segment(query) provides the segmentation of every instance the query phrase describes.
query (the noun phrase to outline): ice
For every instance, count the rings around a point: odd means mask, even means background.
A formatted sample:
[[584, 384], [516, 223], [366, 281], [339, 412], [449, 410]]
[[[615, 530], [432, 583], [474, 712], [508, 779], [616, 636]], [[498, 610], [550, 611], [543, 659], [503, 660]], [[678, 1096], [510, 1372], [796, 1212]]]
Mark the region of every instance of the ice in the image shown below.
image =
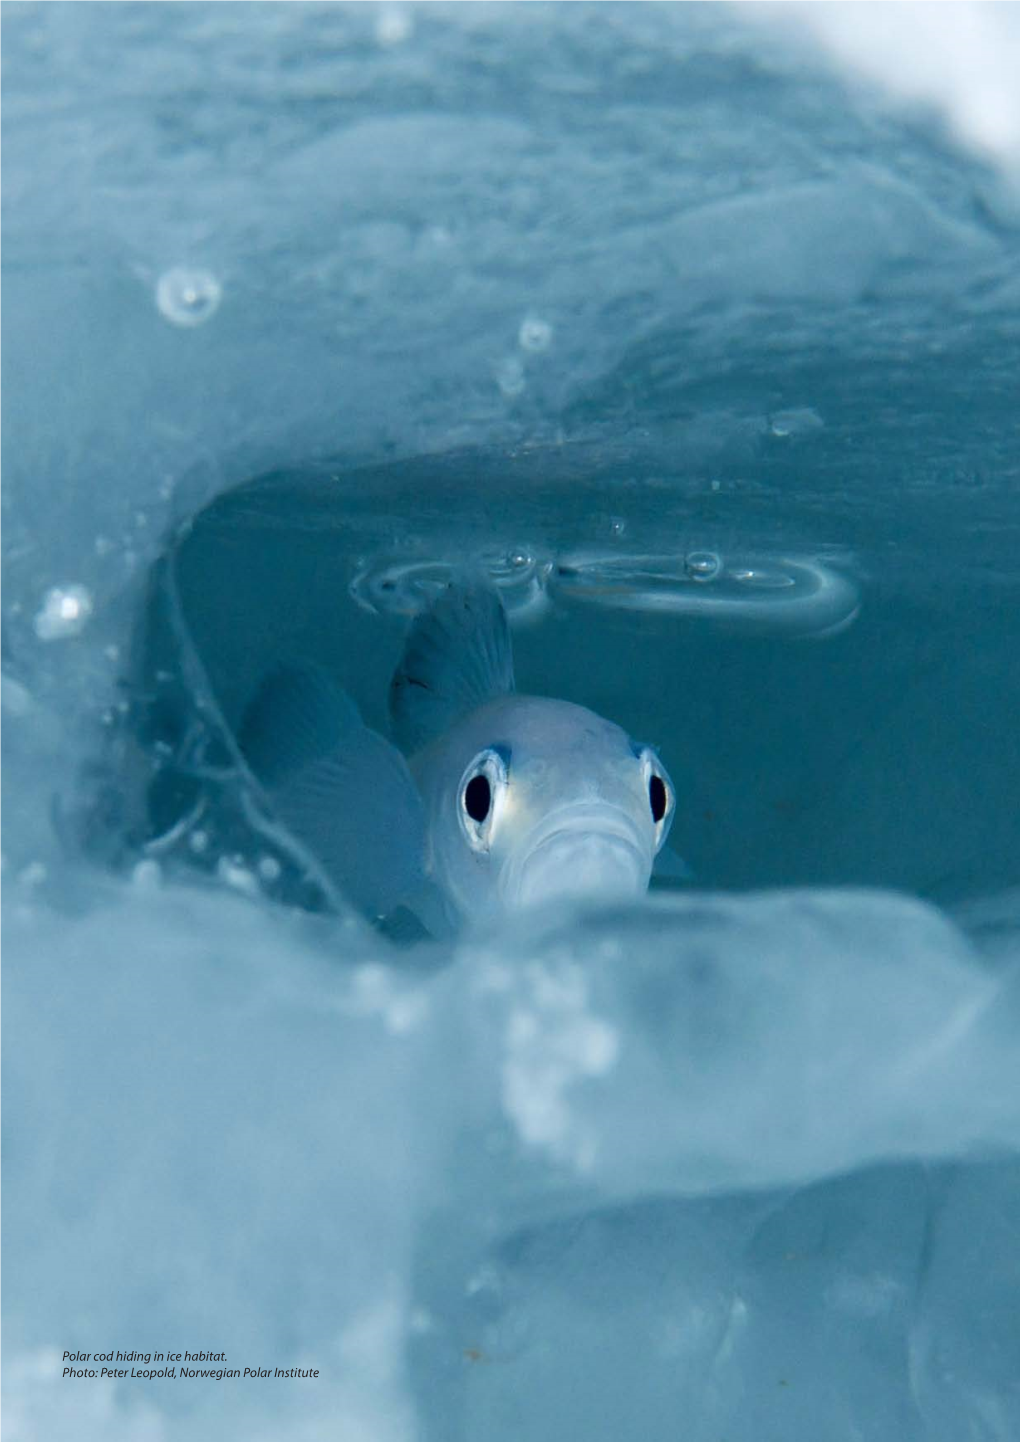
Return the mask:
[[483, 1072], [471, 1089], [481, 1097], [485, 1081], [498, 1080], [498, 1113], [509, 1124], [516, 1144], [604, 1197], [635, 1197], [665, 1189], [694, 1193], [791, 1184], [892, 1158], [954, 1156], [973, 1148], [1011, 1150], [1020, 1145], [1020, 1098], [1016, 1096], [1018, 995], [1012, 971], [989, 973], [976, 963], [961, 935], [938, 913], [912, 900], [881, 894], [811, 891], [731, 898], [704, 896], [652, 904], [616, 928], [561, 927], [509, 949], [471, 953], [461, 989], [475, 996]]
[[[460, 1137], [455, 1158], [468, 1206], [432, 1219], [418, 1274], [433, 1326], [412, 1345], [432, 1436], [674, 1438], [679, 1417], [689, 1438], [952, 1437], [980, 1418], [988, 1436], [1009, 1437], [1020, 1419], [1014, 1365], [1020, 1329], [1008, 1306], [1017, 1282], [1011, 1261], [987, 1290], [979, 1281], [1011, 1253], [1007, 1237], [1020, 1183], [1015, 1154], [1018, 1130], [1015, 971], [1006, 982], [982, 971], [959, 934], [932, 910], [895, 897], [817, 893], [695, 900], [583, 930], [556, 926], [507, 957], [505, 944], [464, 958], [473, 974], [456, 989], [476, 1042], [465, 1089], [472, 1096], [475, 1157]], [[467, 1360], [455, 1389], [442, 1373], [454, 1345]], [[986, 1156], [966, 1167], [946, 1159]]]
[[441, 974], [400, 973], [358, 927], [342, 922], [307, 926], [239, 900], [179, 887], [121, 891], [105, 883], [73, 925], [35, 905], [8, 905], [6, 1103], [8, 1271], [8, 1390], [14, 1436], [82, 1436], [52, 1358], [65, 1348], [217, 1346], [240, 1365], [321, 1365], [324, 1380], [312, 1395], [294, 1381], [259, 1394], [228, 1381], [195, 1394], [150, 1382], [91, 1390], [85, 1424], [124, 1437], [303, 1435], [309, 1425], [343, 1436], [414, 1437], [416, 1409], [437, 1436], [617, 1436], [627, 1414], [648, 1438], [672, 1436], [681, 1411], [696, 1437], [807, 1435], [840, 1387], [831, 1433], [952, 1437], [946, 1415], [992, 1417], [992, 1437], [1016, 1426], [1014, 1277], [998, 1268], [1020, 1184], [1017, 1164], [993, 1161], [1020, 1142], [1015, 967], [986, 969], [953, 926], [931, 909], [895, 896], [819, 892], [675, 900], [585, 920], [553, 915], [516, 936], [464, 941]]
[[344, 977], [321, 946], [303, 943], [287, 923], [213, 893], [103, 889], [73, 926], [58, 914], [8, 901], [5, 945], [6, 1058], [5, 1065], [7, 1176], [7, 1347], [15, 1359], [7, 1378], [13, 1435], [39, 1439], [82, 1436], [61, 1369], [44, 1360], [67, 1351], [225, 1349], [229, 1366], [320, 1366], [320, 1382], [274, 1380], [271, 1387], [148, 1381], [95, 1388], [83, 1378], [85, 1426], [95, 1409], [94, 1435], [197, 1437], [279, 1436], [278, 1428], [330, 1429], [330, 1436], [400, 1439], [413, 1435], [402, 1360], [415, 1197], [430, 1175], [433, 1128], [413, 1077], [419, 1069], [397, 994], [366, 964]]
[[[1020, 1163], [1017, 454], [1017, 19], [1013, 6], [4, 5], [4, 1428], [15, 1442], [557, 1441], [734, 1442], [1012, 1442], [1020, 1433]], [[490, 567], [512, 611], [521, 672], [538, 689], [594, 704], [661, 748], [682, 793], [678, 848], [694, 875], [635, 911], [538, 916], [500, 934], [398, 950], [358, 922], [271, 905], [288, 878], [259, 838], [228, 835], [207, 799], [150, 836], [149, 788], [172, 752], [148, 688], [182, 683], [180, 655], [144, 673], [149, 610], [169, 542], [205, 525], [187, 573], [188, 690], [207, 663], [232, 707], [275, 646], [321, 647], [373, 716], [409, 615], [464, 556]], [[318, 1366], [316, 1382], [67, 1381], [63, 1351], [220, 1348], [239, 1366]], [[267, 490], [199, 523], [204, 504], [269, 471], [294, 483], [290, 513]], [[768, 613], [768, 633], [725, 631], [726, 598]]]
[[852, 76], [862, 76], [877, 83], [901, 104], [936, 109], [962, 143], [1020, 174], [1020, 104], [1015, 83], [1016, 65], [1020, 49], [1020, 26], [1014, 6], [991, 6], [967, 0], [946, 4], [908, 4], [896, 0], [863, 13], [856, 4], [771, 4], [767, 7], [744, 7], [770, 11], [768, 18], [807, 27]]

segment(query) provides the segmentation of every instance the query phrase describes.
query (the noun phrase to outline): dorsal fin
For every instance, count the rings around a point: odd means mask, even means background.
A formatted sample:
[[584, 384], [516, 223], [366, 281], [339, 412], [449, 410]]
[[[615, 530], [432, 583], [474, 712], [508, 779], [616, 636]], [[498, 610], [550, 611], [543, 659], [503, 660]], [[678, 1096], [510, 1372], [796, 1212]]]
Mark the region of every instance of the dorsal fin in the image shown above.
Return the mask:
[[421, 885], [424, 874], [425, 822], [421, 799], [403, 758], [393, 745], [364, 725], [352, 700], [319, 668], [286, 664], [267, 676], [247, 709], [238, 733], [239, 747], [268, 804], [270, 822], [276, 821], [324, 884], [371, 917], [388, 912]]
[[457, 720], [494, 698], [512, 693], [514, 686], [512, 652], [507, 618], [496, 588], [478, 577], [453, 581], [412, 624], [401, 659], [391, 682], [389, 702], [393, 734], [398, 746], [411, 755], [445, 732]]

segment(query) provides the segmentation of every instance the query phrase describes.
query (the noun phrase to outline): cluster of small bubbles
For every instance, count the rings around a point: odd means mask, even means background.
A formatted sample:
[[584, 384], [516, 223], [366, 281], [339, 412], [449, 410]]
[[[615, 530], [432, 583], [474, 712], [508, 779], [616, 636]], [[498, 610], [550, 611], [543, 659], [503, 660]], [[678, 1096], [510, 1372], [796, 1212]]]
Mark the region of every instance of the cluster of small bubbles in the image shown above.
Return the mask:
[[525, 388], [525, 378], [524, 367], [521, 361], [515, 357], [509, 357], [500, 363], [496, 370], [496, 380], [502, 394], [510, 400], [522, 394]]
[[381, 8], [376, 20], [375, 29], [376, 40], [382, 46], [388, 47], [403, 43], [411, 37], [414, 27], [413, 19], [409, 11], [402, 7], [386, 5]]
[[719, 556], [709, 551], [692, 551], [686, 555], [684, 565], [686, 573], [691, 579], [701, 582], [712, 580], [719, 574], [721, 563]]
[[235, 889], [249, 895], [255, 895], [258, 891], [258, 884], [250, 870], [245, 866], [243, 857], [236, 855], [232, 857], [221, 857], [217, 864], [217, 875], [222, 882]]
[[47, 592], [34, 621], [34, 630], [41, 641], [49, 641], [76, 636], [83, 631], [92, 613], [93, 607], [91, 595], [85, 587], [78, 585], [64, 587], [54, 587]]
[[191, 832], [188, 839], [188, 843], [191, 850], [197, 855], [203, 854], [209, 848], [209, 837], [207, 832], [201, 829], [198, 829]]
[[222, 297], [222, 287], [213, 275], [205, 270], [176, 267], [163, 273], [159, 278], [156, 290], [156, 300], [159, 311], [172, 324], [182, 327], [196, 327], [210, 319], [219, 307]]
[[521, 349], [530, 353], [541, 353], [548, 349], [551, 343], [553, 335], [553, 328], [549, 323], [535, 316], [528, 316], [521, 323], [518, 334], [518, 343]]

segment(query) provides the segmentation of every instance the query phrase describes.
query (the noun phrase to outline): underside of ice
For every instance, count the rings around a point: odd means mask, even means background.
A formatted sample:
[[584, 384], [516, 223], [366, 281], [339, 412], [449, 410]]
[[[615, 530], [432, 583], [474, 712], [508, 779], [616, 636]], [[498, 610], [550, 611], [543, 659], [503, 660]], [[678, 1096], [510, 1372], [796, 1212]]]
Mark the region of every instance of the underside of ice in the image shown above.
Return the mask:
[[[65, 1414], [59, 1352], [118, 1346], [180, 1350], [219, 1343], [244, 1365], [320, 1366], [321, 1383], [193, 1394], [163, 1386], [145, 1423], [156, 1437], [272, 1435], [290, 1416], [339, 1436], [411, 1437], [410, 1384], [431, 1435], [619, 1436], [640, 1395], [643, 1436], [672, 1436], [681, 1411], [690, 1436], [875, 1435], [957, 1437], [960, 1417], [1017, 1414], [1012, 1221], [1020, 1140], [1016, 972], [982, 965], [953, 926], [919, 903], [876, 894], [800, 892], [732, 898], [702, 896], [589, 919], [554, 915], [519, 935], [464, 945], [440, 974], [400, 973], [358, 926], [299, 923], [239, 900], [136, 883], [132, 894], [105, 888], [75, 925], [15, 902], [8, 917], [6, 1131], [9, 1160], [7, 1273], [13, 1397], [30, 1436], [87, 1435]], [[138, 1388], [123, 1394], [124, 1416], [94, 1388], [95, 1436], [144, 1434]]]
[[[356, 1442], [721, 1442], [1012, 1442], [1020, 1433], [1020, 573], [1017, 566], [1020, 153], [1015, 6], [292, 5], [4, 5], [4, 1427], [13, 1442]], [[359, 917], [324, 907], [237, 806], [228, 739], [258, 678], [278, 660], [303, 656], [329, 668], [377, 729], [409, 617], [465, 559], [488, 569], [509, 610], [520, 686], [593, 706], [660, 751], [677, 789], [676, 862], [640, 907], [534, 912], [497, 931], [399, 947]], [[64, 1353], [225, 1351], [228, 1367], [317, 1369], [316, 1378], [67, 1378]]]

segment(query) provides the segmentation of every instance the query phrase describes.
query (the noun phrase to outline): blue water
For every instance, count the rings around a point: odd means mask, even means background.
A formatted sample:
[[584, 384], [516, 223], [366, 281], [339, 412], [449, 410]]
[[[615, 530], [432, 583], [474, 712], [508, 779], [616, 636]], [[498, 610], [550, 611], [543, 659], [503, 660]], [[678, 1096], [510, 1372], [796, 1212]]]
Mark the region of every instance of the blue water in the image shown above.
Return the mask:
[[[1020, 1430], [1020, 1167], [1020, 420], [1020, 112], [1012, 95], [1020, 32], [1016, 5], [794, 9], [717, 5], [267, 5], [4, 5], [4, 704], [5, 1428], [24, 1439], [676, 1439], [1013, 1439]], [[356, 916], [337, 915], [247, 814], [232, 738], [247, 697], [273, 661], [299, 654], [329, 667], [377, 727], [407, 619], [465, 558], [488, 569], [508, 605], [521, 689], [579, 700], [659, 746], [677, 787], [676, 868], [642, 908], [525, 917], [502, 933], [398, 950]], [[65, 1378], [63, 1352], [223, 1350], [228, 1368], [317, 1368], [317, 1379]]]

